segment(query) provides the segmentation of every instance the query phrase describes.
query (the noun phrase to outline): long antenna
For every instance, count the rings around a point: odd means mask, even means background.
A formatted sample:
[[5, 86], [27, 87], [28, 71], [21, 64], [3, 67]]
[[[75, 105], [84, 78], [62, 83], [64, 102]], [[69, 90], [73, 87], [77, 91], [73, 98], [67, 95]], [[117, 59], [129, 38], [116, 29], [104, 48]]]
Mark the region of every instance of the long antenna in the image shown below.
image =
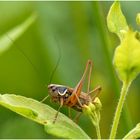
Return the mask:
[[51, 84], [52, 80], [57, 69], [59, 65], [61, 58], [61, 48], [59, 44], [57, 38], [56, 40], [56, 36], [55, 39], [57, 43], [58, 54], [58, 58], [55, 66], [51, 74], [49, 84]]
[[30, 59], [20, 47], [17, 47], [17, 45], [13, 39], [6, 33], [5, 33], [14, 46], [15, 46], [20, 53], [22, 53], [22, 54], [32, 66], [34, 69], [37, 75], [38, 77], [39, 75], [38, 74], [39, 72], [35, 65], [34, 65]]
[[[32, 62], [30, 59], [21, 48], [17, 47], [17, 45], [13, 39], [6, 33], [5, 33], [9, 39], [17, 49], [17, 51], [18, 49], [21, 54], [22, 52], [22, 54], [32, 66], [34, 69], [36, 73], [40, 80], [39, 74], [38, 76], [39, 72], [38, 69], [36, 67]], [[61, 46], [57, 45], [58, 51], [58, 58], [55, 66], [51, 74], [49, 84], [51, 83], [55, 72], [56, 72], [58, 66], [60, 62], [61, 56], [61, 52], [60, 47]], [[47, 84], [43, 81], [45, 85]]]

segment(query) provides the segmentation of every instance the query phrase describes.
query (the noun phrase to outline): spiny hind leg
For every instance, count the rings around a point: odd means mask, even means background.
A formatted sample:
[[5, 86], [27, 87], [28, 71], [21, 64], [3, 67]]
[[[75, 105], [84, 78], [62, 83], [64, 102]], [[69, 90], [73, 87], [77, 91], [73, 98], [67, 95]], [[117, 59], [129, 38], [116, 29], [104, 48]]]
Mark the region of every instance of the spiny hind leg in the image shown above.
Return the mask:
[[87, 89], [87, 93], [89, 94], [90, 89], [91, 77], [92, 70], [93, 66], [93, 64], [91, 60], [88, 60], [88, 62], [90, 67], [89, 68], [88, 78]]
[[[76, 91], [75, 96], [80, 106], [83, 107], [83, 106], [79, 98], [79, 96], [78, 96], [81, 92], [82, 91], [83, 83], [84, 82], [85, 78], [88, 73], [88, 85], [87, 85], [87, 94], [91, 93], [89, 91], [90, 91], [90, 83], [91, 83], [91, 73], [92, 73], [92, 67], [93, 67], [93, 64], [91, 60], [88, 60], [86, 66], [84, 73], [79, 83], [79, 85], [81, 85], [80, 92], [78, 95]], [[89, 72], [88, 72], [88, 69], [89, 69]], [[79, 86], [80, 87], [80, 86]], [[78, 89], [78, 88], [77, 89]], [[77, 91], [78, 91], [78, 90]]]
[[[77, 101], [78, 100], [79, 105], [82, 106], [79, 99], [79, 96], [82, 91], [82, 89], [85, 79], [86, 75], [88, 74], [88, 89], [87, 88], [88, 91], [86, 92], [89, 92], [90, 82], [91, 75], [92, 69], [92, 61], [90, 60], [88, 60], [86, 66], [85, 70], [81, 79], [78, 83], [74, 89], [74, 91], [72, 93], [71, 97], [68, 98], [70, 99], [68, 99], [66, 104], [68, 104], [71, 108]], [[89, 69], [89, 73], [88, 73], [88, 69]]]

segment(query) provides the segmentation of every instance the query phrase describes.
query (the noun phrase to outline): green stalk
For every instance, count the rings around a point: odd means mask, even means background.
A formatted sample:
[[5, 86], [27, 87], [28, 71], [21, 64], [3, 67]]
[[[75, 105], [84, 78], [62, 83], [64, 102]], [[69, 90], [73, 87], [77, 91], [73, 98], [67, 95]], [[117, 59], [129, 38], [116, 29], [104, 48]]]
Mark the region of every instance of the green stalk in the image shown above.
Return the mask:
[[[115, 74], [114, 69], [112, 65], [112, 58], [109, 53], [108, 48], [111, 48], [112, 44], [113, 45], [109, 38], [109, 34], [108, 34], [106, 26], [104, 17], [105, 17], [104, 15], [99, 1], [93, 3], [93, 8], [96, 12], [94, 19], [95, 18], [96, 20], [95, 21], [98, 27], [99, 32], [102, 40], [101, 39], [102, 46], [105, 46], [101, 48], [103, 49], [102, 52], [104, 52], [106, 55], [104, 57], [105, 62], [107, 66], [109, 74], [110, 74], [111, 79], [110, 79], [112, 83], [113, 88], [116, 93], [115, 96], [119, 98], [119, 85], [115, 77], [116, 77]], [[131, 117], [129, 113], [129, 107], [128, 109], [127, 104], [124, 104], [124, 107], [122, 112], [123, 122], [125, 125], [127, 131], [132, 128], [133, 125]]]
[[124, 83], [123, 81], [123, 84], [120, 97], [116, 110], [114, 118], [112, 127], [110, 135], [110, 139], [115, 139], [118, 126], [118, 125], [120, 118], [120, 117], [124, 103], [128, 90], [131, 83], [132, 82], [129, 82], [125, 81]]
[[[94, 113], [92, 113], [92, 115], [90, 116], [91, 121], [92, 121], [93, 125], [95, 126], [95, 129], [96, 129], [97, 139], [101, 139], [101, 132], [100, 132], [100, 126], [99, 126], [99, 116], [96, 114], [97, 112], [96, 113], [94, 112]], [[95, 120], [97, 120], [95, 121]], [[95, 119], [96, 118], [96, 119]], [[96, 122], [96, 123], [95, 123]]]
[[99, 124], [94, 128], [96, 128], [97, 138], [97, 139], [101, 139], [101, 136]]

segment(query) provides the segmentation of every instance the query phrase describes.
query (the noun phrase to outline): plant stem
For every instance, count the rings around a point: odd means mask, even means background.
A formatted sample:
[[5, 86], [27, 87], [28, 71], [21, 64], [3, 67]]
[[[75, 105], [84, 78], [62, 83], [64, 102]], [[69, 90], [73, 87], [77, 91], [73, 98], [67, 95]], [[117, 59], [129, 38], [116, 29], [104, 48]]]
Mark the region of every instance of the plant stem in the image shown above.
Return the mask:
[[[110, 36], [107, 30], [106, 25], [106, 20], [102, 6], [100, 2], [101, 1], [96, 1], [92, 2], [92, 7], [93, 5], [92, 9], [94, 9], [93, 13], [97, 13], [94, 16], [95, 21], [94, 21], [97, 26], [100, 36], [101, 42], [101, 46], [104, 46], [101, 48], [103, 53], [102, 54], [103, 58], [104, 56], [104, 64], [105, 62], [107, 69], [108, 67], [108, 73], [110, 76], [111, 85], [113, 89], [115, 92], [115, 98], [119, 98], [119, 92], [120, 94], [119, 88], [119, 84], [116, 78], [116, 74], [114, 70], [114, 68], [112, 64], [112, 55], [111, 56], [108, 48], [112, 48], [110, 47], [114, 45], [114, 44], [111, 40], [114, 40], [112, 39], [110, 40]], [[123, 111], [122, 110], [123, 124], [125, 125], [126, 131], [130, 130], [133, 126], [133, 124], [131, 120], [132, 120], [130, 114], [129, 107], [128, 109], [127, 104], [124, 104]], [[112, 52], [110, 53], [112, 54]]]
[[116, 110], [114, 118], [112, 127], [110, 135], [110, 139], [115, 139], [116, 134], [118, 126], [118, 125], [120, 118], [120, 117], [124, 103], [128, 90], [131, 83], [131, 82], [124, 81], [123, 84], [120, 97]]
[[[90, 115], [90, 118], [92, 122], [95, 127], [97, 136], [97, 139], [101, 139], [101, 136], [99, 123], [99, 119], [96, 113], [94, 113], [94, 115], [93, 113], [91, 117]], [[94, 119], [96, 118], [96, 125]]]
[[97, 135], [97, 139], [101, 139], [101, 136], [99, 124], [96, 126], [95, 125]]

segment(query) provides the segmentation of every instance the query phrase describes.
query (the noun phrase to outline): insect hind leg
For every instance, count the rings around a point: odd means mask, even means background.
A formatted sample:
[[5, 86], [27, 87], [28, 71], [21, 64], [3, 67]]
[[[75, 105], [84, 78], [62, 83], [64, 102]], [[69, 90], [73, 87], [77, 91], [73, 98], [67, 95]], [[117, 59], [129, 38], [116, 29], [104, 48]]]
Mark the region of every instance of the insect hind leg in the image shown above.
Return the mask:
[[[75, 106], [75, 104], [78, 100], [80, 106], [82, 106], [80, 102], [79, 96], [82, 91], [82, 89], [87, 73], [88, 75], [88, 87], [87, 91], [88, 89], [87, 93], [89, 93], [90, 82], [92, 69], [92, 61], [90, 60], [88, 60], [86, 66], [86, 68], [85, 69], [82, 77], [74, 89], [74, 91], [73, 91], [71, 96], [68, 100], [67, 103], [71, 108], [74, 104]], [[88, 74], [88, 70], [89, 68], [89, 72]]]

